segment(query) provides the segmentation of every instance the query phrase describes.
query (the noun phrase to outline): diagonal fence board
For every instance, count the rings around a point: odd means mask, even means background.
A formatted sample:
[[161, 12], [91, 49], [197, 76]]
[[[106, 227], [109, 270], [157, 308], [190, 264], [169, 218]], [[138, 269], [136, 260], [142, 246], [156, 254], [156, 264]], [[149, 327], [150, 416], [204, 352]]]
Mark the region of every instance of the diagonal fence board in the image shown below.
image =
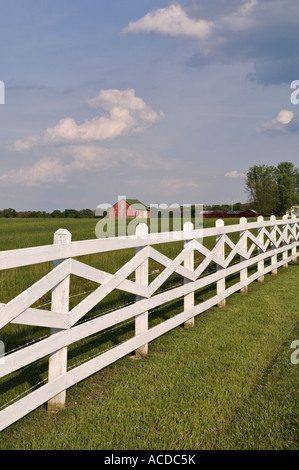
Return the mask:
[[[71, 274], [81, 277], [88, 280], [101, 284], [109, 280], [113, 277], [113, 274], [108, 273], [98, 269], [85, 264], [76, 260], [72, 260], [71, 269]], [[117, 289], [130, 293], [144, 297], [148, 297], [148, 291], [146, 287], [142, 285], [132, 281], [126, 279], [118, 285]]]
[[[165, 321], [145, 332], [126, 341], [103, 353], [81, 365], [67, 372], [53, 381], [48, 383], [24, 398], [9, 406], [0, 412], [0, 431], [13, 424], [16, 420], [20, 419], [62, 391], [74, 385], [99, 371], [128, 354], [135, 350], [142, 345], [151, 341], [166, 333], [189, 319], [202, 313], [215, 305], [228, 296], [233, 294], [247, 283], [248, 284], [257, 279], [259, 273], [255, 273], [245, 281], [237, 283], [228, 289], [224, 293], [217, 295], [206, 301]], [[276, 268], [282, 266], [284, 262], [283, 260], [275, 265]], [[294, 258], [291, 256], [286, 260], [289, 262]], [[270, 266], [263, 271], [270, 272]]]
[[[214, 228], [170, 233], [173, 239], [165, 239], [165, 234], [149, 234], [146, 238], [130, 237], [121, 237], [117, 239], [92, 240], [67, 243], [52, 247], [37, 247], [35, 252], [30, 249], [15, 250], [0, 253], [0, 270], [18, 266], [57, 259], [64, 260], [49, 273], [7, 304], [0, 304], [0, 329], [9, 323], [55, 328], [57, 332], [48, 337], [5, 356], [5, 362], [0, 367], [0, 378], [52, 354], [56, 351], [135, 317], [141, 314], [188, 295], [238, 272], [257, 264], [258, 270], [253, 274], [241, 277], [239, 282], [192, 308], [186, 307], [184, 311], [119, 345], [54, 380], [0, 412], [0, 429], [3, 429], [57, 394], [126, 354], [141, 346], [217, 304], [233, 293], [247, 286], [252, 282], [298, 258], [299, 234], [299, 219], [286, 219], [247, 223], [245, 218], [245, 222], [231, 226], [218, 226]], [[54, 288], [71, 274], [96, 283], [98, 287], [69, 312], [62, 314], [52, 311], [37, 309], [31, 307], [38, 299], [50, 290]], [[73, 257], [94, 253], [125, 249], [124, 248], [141, 247], [114, 275], [73, 259]], [[136, 303], [121, 307], [114, 311], [78, 323], [88, 312], [96, 306], [115, 289], [136, 295]], [[162, 271], [148, 286], [129, 279], [144, 262], [150, 258], [165, 267]], [[152, 245], [179, 241], [185, 242], [181, 252], [173, 259], [161, 253]], [[188, 282], [160, 293], [160, 288], [175, 272]], [[183, 266], [190, 253], [196, 251], [203, 257], [195, 271]], [[217, 236], [213, 249], [208, 249], [202, 242], [205, 237]], [[212, 262], [221, 268], [213, 272], [204, 272]], [[235, 233], [239, 234], [235, 244], [228, 235]], [[269, 258], [271, 264], [265, 267], [263, 262]], [[238, 263], [231, 263], [237, 257], [241, 258]], [[277, 261], [278, 255], [282, 255], [282, 259]], [[251, 230], [257, 230], [256, 236]]]
[[63, 280], [70, 274], [70, 270], [71, 264], [70, 260], [66, 260], [45, 276], [12, 300], [5, 305], [0, 311], [0, 329], [17, 318], [22, 313], [39, 299]]
[[[203, 288], [237, 272], [248, 265], [248, 259], [236, 265], [231, 266], [224, 271], [215, 272], [197, 280], [193, 283], [186, 284], [155, 295], [148, 299], [142, 299], [134, 304], [119, 309], [99, 317], [87, 321], [82, 324], [74, 326], [70, 330], [59, 332], [33, 345], [26, 347], [27, 355], [21, 350], [11, 354], [6, 357], [5, 365], [0, 368], [0, 377], [4, 376], [46, 356], [59, 349], [81, 340], [82, 339], [116, 325], [121, 322], [130, 319], [144, 311], [150, 310]], [[268, 255], [263, 253], [251, 259], [253, 264], [265, 259]], [[283, 253], [283, 247], [274, 251], [276, 255]], [[270, 271], [280, 265], [276, 264], [266, 268]], [[253, 277], [250, 277], [248, 283], [252, 282]], [[229, 290], [225, 290], [227, 296]]]
[[[34, 326], [48, 328], [67, 329], [68, 327], [67, 317], [63, 314], [37, 308], [29, 308], [22, 313], [15, 319], [11, 321], [12, 324], [16, 324]], [[0, 304], [0, 308], [5, 306], [5, 304]]]
[[[155, 249], [151, 247], [149, 247], [149, 258], [150, 258], [167, 268], [168, 267], [172, 264], [174, 260], [172, 260], [165, 255], [159, 252]], [[182, 276], [187, 278], [191, 280], [194, 280], [194, 276], [193, 272], [181, 265], [176, 265], [173, 271]]]
[[133, 272], [146, 260], [148, 259], [148, 247], [145, 247], [121, 268], [110, 278], [103, 282], [103, 284], [71, 310], [67, 315], [69, 319], [69, 323], [70, 327], [76, 323], [94, 307], [115, 289]]

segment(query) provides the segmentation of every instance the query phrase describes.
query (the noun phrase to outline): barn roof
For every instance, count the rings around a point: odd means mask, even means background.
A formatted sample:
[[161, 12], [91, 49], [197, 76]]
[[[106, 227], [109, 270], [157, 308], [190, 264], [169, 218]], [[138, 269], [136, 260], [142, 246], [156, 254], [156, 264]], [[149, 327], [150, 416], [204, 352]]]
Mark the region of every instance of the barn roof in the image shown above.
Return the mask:
[[234, 215], [232, 214], [238, 215], [236, 214], [241, 214], [247, 212], [249, 212], [257, 214], [257, 212], [255, 210], [251, 209], [247, 209], [243, 210], [240, 210], [236, 211], [238, 210], [233, 211], [231, 210], [232, 211], [227, 211], [227, 214]]
[[126, 201], [129, 205], [134, 207], [138, 209], [144, 208], [144, 210], [148, 210], [149, 208], [144, 204], [143, 203], [136, 199], [126, 199]]
[[224, 213], [224, 211], [220, 210], [204, 210], [199, 213], [201, 214], [205, 214]]

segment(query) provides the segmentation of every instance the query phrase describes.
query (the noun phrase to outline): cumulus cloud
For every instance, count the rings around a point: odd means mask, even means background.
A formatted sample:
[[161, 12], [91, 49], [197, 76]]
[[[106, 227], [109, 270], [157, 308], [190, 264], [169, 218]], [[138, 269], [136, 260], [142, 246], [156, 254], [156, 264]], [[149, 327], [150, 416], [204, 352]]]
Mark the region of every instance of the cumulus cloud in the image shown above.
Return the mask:
[[231, 30], [235, 31], [239, 31], [253, 26], [254, 22], [254, 18], [253, 16], [255, 8], [258, 4], [258, 0], [250, 0], [244, 2], [234, 11], [231, 14], [223, 16], [221, 21], [223, 25], [227, 25]]
[[125, 164], [138, 169], [148, 168], [148, 163], [144, 157], [121, 148], [117, 149], [109, 149], [98, 145], [126, 135], [144, 131], [159, 121], [163, 116], [163, 112], [157, 113], [143, 99], [135, 95], [135, 89], [119, 90], [115, 89], [109, 90], [101, 90], [98, 95], [86, 101], [89, 107], [101, 110], [102, 114], [90, 120], [86, 120], [81, 124], [77, 124], [75, 120], [70, 117], [60, 120], [56, 126], [47, 128], [42, 136], [30, 136], [26, 139], [13, 142], [6, 147], [10, 150], [20, 152], [39, 146], [40, 151], [55, 145], [55, 158], [45, 156], [34, 164], [17, 170], [13, 169], [0, 176], [0, 183], [13, 183], [28, 186], [38, 186], [45, 183], [60, 182], [65, 182], [70, 175], [83, 171], [87, 172], [98, 169], [102, 171], [118, 167]]
[[9, 144], [8, 143], [7, 149], [19, 152], [29, 150], [38, 144], [40, 140], [40, 136], [29, 136], [26, 140], [22, 141], [23, 140], [18, 140]]
[[246, 176], [246, 173], [244, 172], [240, 172], [237, 170], [232, 170], [232, 171], [225, 173], [225, 177], [232, 178], [242, 178]]
[[212, 22], [200, 19], [190, 18], [180, 4], [173, 4], [166, 8], [160, 8], [148, 13], [142, 18], [134, 22], [130, 22], [128, 26], [122, 30], [125, 33], [150, 33], [152, 32], [165, 35], [174, 36], [182, 36], [196, 38], [205, 38], [210, 34], [213, 26]]
[[279, 132], [285, 131], [287, 128], [286, 126], [292, 121], [294, 117], [294, 113], [291, 111], [285, 110], [281, 110], [278, 114], [276, 118], [270, 121], [266, 122], [262, 122], [258, 128], [256, 130], [257, 133], [261, 133], [270, 131]]
[[125, 90], [101, 90], [98, 96], [88, 100], [88, 104], [90, 107], [103, 109], [107, 114], [98, 116], [90, 120], [86, 120], [81, 124], [77, 124], [73, 118], [69, 117], [60, 120], [56, 126], [47, 128], [43, 136], [32, 136], [23, 141], [19, 140], [10, 145], [11, 148], [17, 151], [27, 150], [40, 144], [79, 143], [84, 143], [89, 144], [93, 142], [110, 141], [129, 134], [143, 131], [155, 124], [163, 117], [163, 112], [157, 113], [139, 97], [135, 96], [135, 89], [127, 89]]
[[11, 170], [4, 174], [0, 176], [0, 181], [3, 183], [13, 183], [28, 187], [38, 186], [42, 184], [56, 181], [59, 182], [65, 182], [65, 168], [60, 159], [56, 158], [50, 158], [44, 157], [31, 167], [27, 167], [16, 170], [15, 169]]
[[204, 67], [213, 62], [224, 63], [247, 62], [250, 68], [254, 65], [254, 72], [248, 71], [247, 79], [264, 85], [289, 83], [294, 79], [299, 68], [299, 59], [295, 45], [299, 39], [298, 19], [299, 15], [299, 3], [292, 0], [237, 0], [216, 0], [212, 2], [208, 0], [189, 0], [182, 6], [177, 3], [166, 8], [154, 10], [148, 13], [142, 18], [129, 24], [123, 31], [133, 33], [147, 33], [154, 32], [158, 34], [173, 36], [187, 36], [194, 39], [196, 46], [194, 54], [186, 61], [187, 65], [194, 67]]
[[136, 168], [145, 168], [147, 164], [144, 158], [139, 155], [124, 149], [108, 149], [95, 146], [76, 145], [60, 149], [60, 157], [51, 158], [44, 157], [31, 166], [28, 166], [17, 170], [13, 169], [0, 176], [0, 182], [8, 184], [10, 183], [32, 187], [50, 183], [64, 183], [70, 175], [82, 172], [90, 172], [99, 169], [103, 172], [124, 165]]

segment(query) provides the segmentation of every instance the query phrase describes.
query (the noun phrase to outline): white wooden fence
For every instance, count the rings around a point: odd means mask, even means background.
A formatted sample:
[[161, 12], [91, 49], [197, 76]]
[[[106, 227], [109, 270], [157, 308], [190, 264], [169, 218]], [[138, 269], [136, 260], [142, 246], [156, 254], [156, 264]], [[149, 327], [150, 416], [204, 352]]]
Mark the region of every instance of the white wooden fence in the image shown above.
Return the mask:
[[[135, 236], [71, 242], [71, 236], [67, 230], [56, 231], [53, 245], [0, 252], [0, 270], [53, 261], [53, 270], [40, 280], [0, 309], [0, 330], [9, 323], [51, 328], [51, 333], [48, 337], [5, 356], [0, 365], [1, 378], [39, 360], [49, 357], [49, 374], [47, 383], [0, 411], [0, 431], [48, 401], [48, 410], [56, 410], [65, 405], [65, 390], [134, 351], [138, 358], [146, 355], [151, 341], [180, 325], [192, 327], [196, 316], [215, 305], [224, 306], [227, 297], [238, 291], [246, 293], [249, 284], [256, 280], [262, 281], [267, 273], [276, 274], [279, 267], [286, 266], [298, 256], [299, 218], [276, 220], [273, 215], [268, 222], [261, 217], [255, 222], [247, 223], [246, 219], [241, 219], [239, 224], [224, 226], [223, 220], [218, 220], [215, 227], [194, 231], [191, 222], [185, 224], [184, 231], [154, 234], [148, 234], [147, 225], [141, 224], [137, 227]], [[127, 320], [135, 318], [135, 336], [103, 353], [72, 369], [67, 371], [67, 346]], [[113, 275], [87, 265], [74, 259], [79, 256], [125, 249], [135, 248], [135, 255]], [[110, 313], [76, 324], [84, 316], [115, 289], [135, 294], [137, 300], [131, 305], [122, 307]], [[71, 274], [93, 281], [100, 285], [69, 312], [69, 280]], [[179, 298], [185, 299], [183, 311], [155, 326], [148, 328], [148, 318], [150, 310]], [[184, 241], [184, 247], [175, 259], [170, 259], [154, 248], [157, 244], [174, 242], [179, 240]], [[194, 296], [196, 291], [213, 283], [217, 284], [217, 292], [212, 298], [195, 305]], [[162, 292], [157, 292], [161, 285], [175, 272], [184, 277], [184, 284]], [[53, 291], [51, 311], [31, 308], [34, 303], [49, 291]], [[148, 263], [151, 258], [166, 268], [149, 284]], [[226, 288], [226, 277], [240, 272], [240, 281]], [[216, 237], [212, 250], [206, 247], [204, 242], [207, 237]], [[218, 269], [210, 274], [202, 275], [211, 263], [215, 263]], [[203, 259], [195, 269], [194, 254], [197, 250]], [[247, 269], [256, 264], [258, 269], [251, 275]], [[228, 237], [232, 234], [239, 239], [235, 243]], [[135, 272], [135, 281], [126, 279]], [[234, 262], [237, 255], [240, 262]]]

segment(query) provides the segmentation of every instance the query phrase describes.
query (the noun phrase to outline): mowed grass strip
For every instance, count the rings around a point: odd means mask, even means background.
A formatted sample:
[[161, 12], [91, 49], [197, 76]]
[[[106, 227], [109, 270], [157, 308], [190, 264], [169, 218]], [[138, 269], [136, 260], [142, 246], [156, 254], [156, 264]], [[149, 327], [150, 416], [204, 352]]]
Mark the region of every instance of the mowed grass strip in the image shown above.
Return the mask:
[[267, 275], [263, 284], [256, 282], [250, 285], [248, 295], [235, 294], [228, 299], [226, 307], [221, 309], [213, 308], [197, 317], [194, 329], [177, 328], [150, 343], [148, 358], [137, 361], [128, 356], [75, 386], [67, 391], [67, 409], [54, 415], [48, 415], [44, 405], [1, 433], [0, 440], [0, 449], [95, 449], [112, 450], [245, 449], [298, 449], [298, 365], [292, 364], [290, 357], [292, 352], [291, 343], [299, 338], [298, 305], [299, 264], [291, 263], [287, 269], [280, 268], [277, 276]]

